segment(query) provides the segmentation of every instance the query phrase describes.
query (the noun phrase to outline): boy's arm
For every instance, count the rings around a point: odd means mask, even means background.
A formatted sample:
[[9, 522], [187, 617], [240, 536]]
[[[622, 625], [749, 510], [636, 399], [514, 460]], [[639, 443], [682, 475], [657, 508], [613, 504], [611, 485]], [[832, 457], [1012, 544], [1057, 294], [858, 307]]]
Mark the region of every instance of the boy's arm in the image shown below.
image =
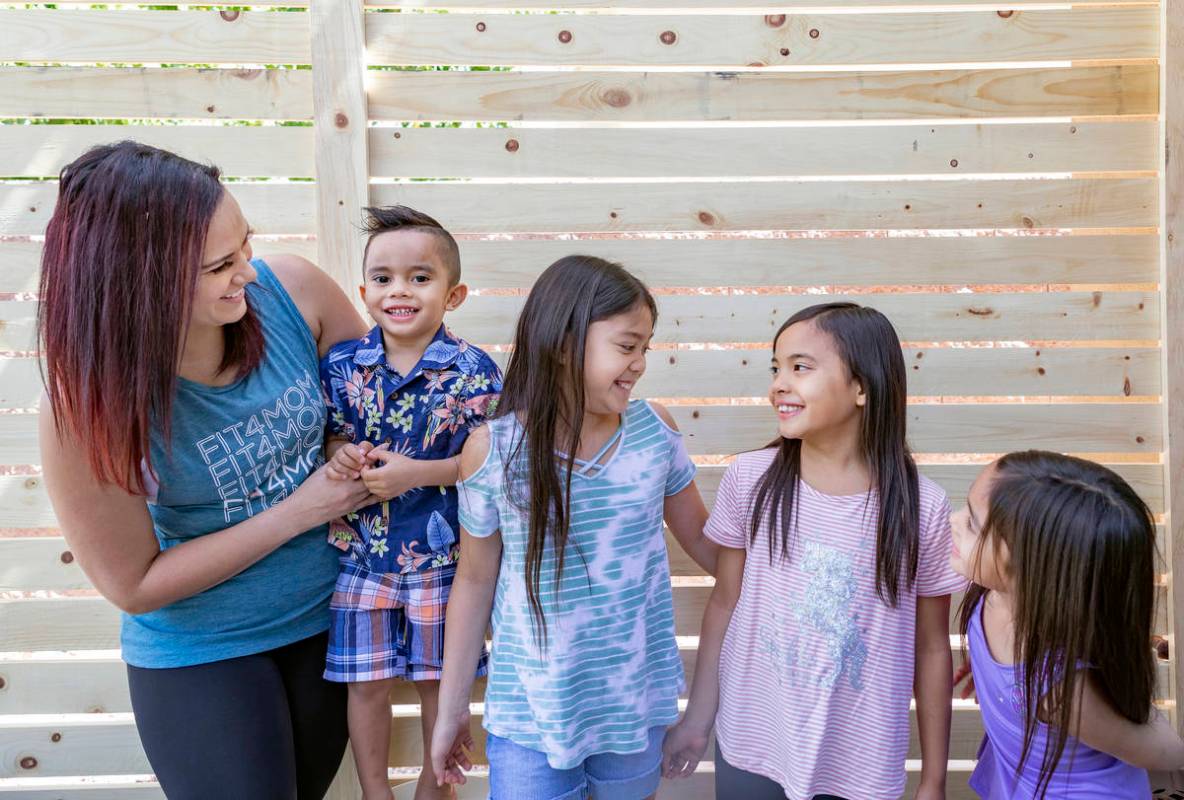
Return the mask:
[[949, 619], [950, 595], [917, 596], [914, 686], [913, 690], [916, 703], [916, 715], [922, 758], [922, 770], [916, 798], [944, 798], [946, 782], [950, 732], [953, 666], [949, 635]]

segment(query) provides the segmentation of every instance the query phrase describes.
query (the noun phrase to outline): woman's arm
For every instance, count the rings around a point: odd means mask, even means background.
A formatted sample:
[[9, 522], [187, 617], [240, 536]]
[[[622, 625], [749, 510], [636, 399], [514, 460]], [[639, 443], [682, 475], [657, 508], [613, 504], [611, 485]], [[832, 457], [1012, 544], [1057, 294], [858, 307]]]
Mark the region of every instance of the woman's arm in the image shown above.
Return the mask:
[[951, 720], [952, 677], [953, 668], [949, 634], [950, 595], [917, 598], [914, 687], [916, 714], [922, 759], [922, 769], [917, 798], [943, 798], [945, 794]]
[[265, 259], [297, 306], [317, 341], [319, 356], [324, 356], [332, 346], [339, 342], [364, 336], [368, 328], [342, 289], [328, 274], [306, 259], [295, 254], [270, 255]]
[[80, 445], [59, 440], [50, 403], [43, 398], [39, 423], [42, 465], [47, 491], [67, 542], [88, 578], [103, 596], [128, 614], [146, 613], [214, 586], [241, 572], [296, 535], [368, 503], [370, 494], [361, 481], [329, 480], [324, 467], [309, 476], [287, 499], [239, 524], [160, 551], [145, 499], [95, 479]]
[[1172, 771], [1184, 769], [1184, 743], [1167, 718], [1154, 707], [1151, 712], [1151, 720], [1139, 726], [1116, 712], [1090, 676], [1086, 675], [1075, 713], [1077, 725], [1071, 724], [1070, 733], [1091, 748], [1107, 753], [1138, 768], [1157, 771]]
[[719, 665], [723, 642], [741, 589], [746, 553], [743, 549], [720, 547], [719, 552], [716, 581], [703, 618], [695, 671], [687, 709], [681, 721], [668, 731], [663, 747], [663, 774], [667, 777], [689, 777], [703, 757], [718, 708], [719, 690]]
[[676, 494], [666, 497], [664, 505], [664, 518], [674, 537], [697, 564], [710, 574], [715, 574], [720, 547], [705, 536], [703, 532], [708, 517], [708, 513], [696, 485], [694, 481]]

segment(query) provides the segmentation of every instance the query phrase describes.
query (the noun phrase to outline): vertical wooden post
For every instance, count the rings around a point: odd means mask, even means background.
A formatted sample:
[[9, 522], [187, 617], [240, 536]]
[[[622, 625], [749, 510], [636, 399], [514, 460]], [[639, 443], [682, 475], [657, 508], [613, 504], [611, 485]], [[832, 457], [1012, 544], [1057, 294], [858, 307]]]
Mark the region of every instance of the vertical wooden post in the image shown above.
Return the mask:
[[314, 92], [315, 158], [317, 185], [317, 235], [319, 264], [341, 284], [349, 297], [356, 297], [355, 287], [360, 284], [363, 244], [360, 232], [361, 210], [368, 202], [367, 102], [365, 92], [365, 28], [363, 0], [311, 0], [312, 63]]
[[[314, 103], [314, 131], [317, 190], [317, 252], [320, 267], [334, 277], [356, 303], [355, 287], [360, 283], [363, 246], [360, 231], [361, 209], [369, 203], [367, 128], [368, 114], [365, 90], [365, 26], [363, 0], [312, 0], [310, 10]], [[325, 800], [360, 800], [361, 792], [352, 752], [348, 747], [341, 766]]]
[[1164, 134], [1164, 167], [1161, 197], [1163, 324], [1163, 340], [1165, 364], [1163, 390], [1166, 420], [1165, 492], [1171, 549], [1171, 631], [1170, 648], [1177, 727], [1184, 721], [1178, 706], [1184, 696], [1184, 671], [1180, 665], [1184, 637], [1179, 627], [1184, 624], [1184, 0], [1164, 0], [1161, 6], [1164, 48], [1161, 59], [1161, 115]]

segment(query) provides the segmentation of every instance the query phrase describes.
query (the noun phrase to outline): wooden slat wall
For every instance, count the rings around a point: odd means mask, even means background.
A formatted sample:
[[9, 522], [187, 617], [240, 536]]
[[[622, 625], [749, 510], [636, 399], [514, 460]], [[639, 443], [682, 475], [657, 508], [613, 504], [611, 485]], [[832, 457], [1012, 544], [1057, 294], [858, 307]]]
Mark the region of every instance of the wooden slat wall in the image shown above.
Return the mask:
[[[622, 261], [659, 292], [658, 344], [639, 392], [668, 402], [702, 468], [699, 483], [710, 503], [726, 456], [767, 442], [774, 428], [766, 406], [768, 339], [793, 311], [825, 299], [846, 298], [880, 307], [898, 326], [910, 371], [910, 432], [924, 470], [958, 502], [989, 455], [1028, 446], [1083, 453], [1116, 467], [1160, 515], [1170, 511], [1162, 458], [1167, 442], [1163, 394], [1181, 375], [1165, 367], [1164, 333], [1180, 303], [1164, 305], [1160, 44], [1165, 10], [1156, 1], [1084, 0], [1057, 9], [1024, 0], [995, 8], [975, 0], [825, 0], [795, 12], [745, 0], [395, 0], [308, 3], [264, 0], [248, 11], [97, 10], [72, 2], [0, 11], [0, 119], [47, 118], [64, 124], [0, 123], [0, 646], [0, 797], [162, 797], [137, 741], [117, 649], [118, 615], [93, 590], [60, 536], [37, 469], [36, 413], [40, 382], [33, 335], [40, 236], [52, 211], [58, 170], [89, 145], [132, 137], [221, 165], [258, 236], [256, 252], [297, 252], [315, 258], [352, 293], [358, 240], [350, 224], [363, 203], [409, 203], [441, 219], [460, 239], [466, 280], [476, 292], [450, 322], [463, 336], [501, 350], [533, 278], [554, 259], [578, 250]], [[693, 670], [698, 622], [712, 583], [683, 554], [671, 551], [683, 661]], [[396, 781], [412, 778], [421, 756], [414, 695], [395, 692], [391, 764]], [[948, 796], [963, 799], [981, 727], [973, 704], [955, 703]], [[707, 765], [691, 783], [661, 789], [662, 798], [712, 798]], [[1156, 630], [1170, 636], [1170, 576], [1162, 577]], [[1174, 664], [1163, 663], [1159, 683], [1171, 708]], [[1170, 565], [1169, 533], [1161, 526], [1165, 574]], [[357, 796], [345, 779], [332, 797]], [[573, 13], [507, 13], [508, 7]]]

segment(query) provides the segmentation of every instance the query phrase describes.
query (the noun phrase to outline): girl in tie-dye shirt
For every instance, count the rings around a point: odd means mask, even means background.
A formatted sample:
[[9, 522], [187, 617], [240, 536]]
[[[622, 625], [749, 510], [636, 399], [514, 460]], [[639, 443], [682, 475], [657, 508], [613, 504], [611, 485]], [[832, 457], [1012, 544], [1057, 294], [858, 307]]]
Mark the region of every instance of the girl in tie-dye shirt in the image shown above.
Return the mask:
[[469, 696], [486, 626], [492, 616], [493, 638], [484, 713], [492, 800], [562, 800], [587, 797], [638, 800], [654, 794], [660, 778], [660, 749], [664, 728], [675, 720], [684, 677], [674, 633], [670, 572], [662, 529], [664, 519], [687, 552], [709, 572], [714, 571], [716, 549], [701, 533], [707, 515], [693, 480], [694, 468], [671, 418], [662, 407], [629, 397], [642, 374], [657, 307], [643, 283], [619, 266], [593, 257], [571, 256], [554, 263], [537, 281], [522, 311], [497, 415], [488, 425], [472, 433], [462, 453], [459, 495], [463, 552], [447, 615], [444, 668], [431, 760], [440, 783], [464, 783], [461, 767], [470, 766]]

